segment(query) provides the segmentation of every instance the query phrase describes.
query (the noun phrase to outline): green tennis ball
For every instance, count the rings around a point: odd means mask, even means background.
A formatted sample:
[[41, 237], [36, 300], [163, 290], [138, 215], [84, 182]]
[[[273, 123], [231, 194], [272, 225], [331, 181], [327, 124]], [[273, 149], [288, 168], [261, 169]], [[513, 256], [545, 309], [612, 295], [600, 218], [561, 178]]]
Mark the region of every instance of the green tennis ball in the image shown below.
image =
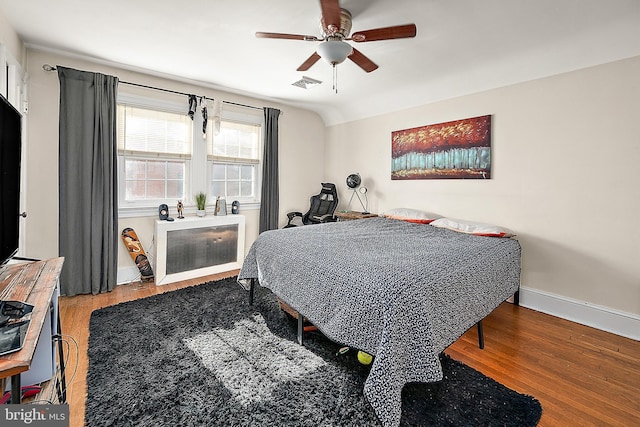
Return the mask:
[[362, 351], [358, 351], [357, 356], [358, 361], [364, 365], [370, 365], [373, 359], [373, 356], [367, 353]]

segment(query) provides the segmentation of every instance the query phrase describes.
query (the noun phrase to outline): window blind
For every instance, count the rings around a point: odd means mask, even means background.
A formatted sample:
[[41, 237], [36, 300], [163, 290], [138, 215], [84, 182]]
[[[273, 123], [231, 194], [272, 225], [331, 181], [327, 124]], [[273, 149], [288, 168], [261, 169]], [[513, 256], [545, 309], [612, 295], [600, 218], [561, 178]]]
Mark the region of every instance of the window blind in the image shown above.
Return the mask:
[[258, 164], [260, 160], [259, 149], [260, 145], [261, 125], [226, 121], [222, 120], [219, 134], [214, 136], [209, 140], [208, 147], [208, 159], [212, 161], [221, 162], [251, 164]]
[[120, 104], [118, 108], [118, 151], [120, 155], [187, 159], [191, 159], [191, 152], [193, 129], [193, 123], [187, 115], [183, 114], [152, 110]]

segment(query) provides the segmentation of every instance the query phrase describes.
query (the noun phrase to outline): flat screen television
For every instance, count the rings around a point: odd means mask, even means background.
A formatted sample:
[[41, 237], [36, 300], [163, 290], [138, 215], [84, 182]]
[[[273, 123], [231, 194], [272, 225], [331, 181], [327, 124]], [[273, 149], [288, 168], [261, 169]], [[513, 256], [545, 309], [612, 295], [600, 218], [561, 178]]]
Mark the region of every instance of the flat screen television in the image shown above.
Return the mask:
[[20, 220], [20, 200], [21, 142], [21, 114], [9, 103], [7, 99], [0, 95], [0, 267], [8, 262], [18, 252]]

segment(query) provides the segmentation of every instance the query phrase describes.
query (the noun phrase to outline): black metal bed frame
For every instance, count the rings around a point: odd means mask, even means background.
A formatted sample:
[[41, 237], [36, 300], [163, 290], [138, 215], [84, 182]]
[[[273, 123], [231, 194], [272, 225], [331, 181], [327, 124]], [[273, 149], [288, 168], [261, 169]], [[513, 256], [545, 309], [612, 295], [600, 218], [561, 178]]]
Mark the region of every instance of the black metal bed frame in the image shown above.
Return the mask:
[[[304, 335], [304, 316], [300, 312], [293, 308], [297, 316], [297, 340], [300, 346], [304, 346], [303, 333]], [[480, 349], [484, 349], [485, 346], [484, 341], [484, 332], [483, 328], [482, 319], [476, 323], [478, 336], [478, 344]], [[249, 296], [249, 305], [253, 306], [255, 282], [257, 280], [253, 278], [250, 279]], [[513, 296], [514, 305], [519, 306], [519, 290], [517, 290]]]

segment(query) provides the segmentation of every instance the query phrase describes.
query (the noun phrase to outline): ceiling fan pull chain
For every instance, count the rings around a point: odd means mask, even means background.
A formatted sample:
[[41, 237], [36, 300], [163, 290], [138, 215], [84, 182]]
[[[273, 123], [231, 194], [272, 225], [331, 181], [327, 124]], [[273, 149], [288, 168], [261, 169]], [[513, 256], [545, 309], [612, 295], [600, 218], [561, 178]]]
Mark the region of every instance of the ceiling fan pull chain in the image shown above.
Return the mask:
[[338, 93], [337, 84], [337, 68], [335, 62], [333, 65], [333, 89], [336, 94]]

